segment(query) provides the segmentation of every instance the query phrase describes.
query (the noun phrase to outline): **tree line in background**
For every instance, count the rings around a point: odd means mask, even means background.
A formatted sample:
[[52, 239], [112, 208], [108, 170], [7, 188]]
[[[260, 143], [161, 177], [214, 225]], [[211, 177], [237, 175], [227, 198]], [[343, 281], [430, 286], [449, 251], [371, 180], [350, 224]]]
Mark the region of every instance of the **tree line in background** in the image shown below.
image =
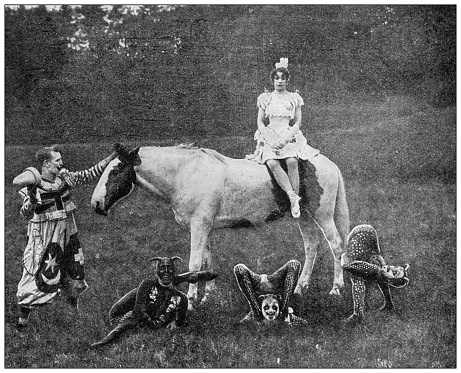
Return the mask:
[[438, 107], [454, 105], [456, 100], [456, 5], [431, 6], [427, 5], [255, 5], [111, 6], [83, 5], [49, 10], [45, 6], [5, 8], [5, 140], [7, 144], [98, 141], [116, 139], [132, 140], [187, 136], [249, 135], [255, 130], [256, 98], [265, 89], [272, 89], [268, 74], [280, 57], [288, 57], [292, 76], [290, 89], [298, 89], [306, 102], [315, 105], [325, 105], [353, 96], [361, 97], [388, 94], [424, 94], [431, 105]]

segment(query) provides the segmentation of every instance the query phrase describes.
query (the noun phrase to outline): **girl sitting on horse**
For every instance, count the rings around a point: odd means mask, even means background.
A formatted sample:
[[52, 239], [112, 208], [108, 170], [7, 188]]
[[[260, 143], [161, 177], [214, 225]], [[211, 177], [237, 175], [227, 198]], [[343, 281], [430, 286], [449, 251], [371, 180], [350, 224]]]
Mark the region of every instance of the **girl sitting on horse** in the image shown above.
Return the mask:
[[[290, 200], [292, 217], [300, 218], [300, 209], [298, 161], [299, 157], [306, 161], [315, 149], [310, 147], [300, 129], [302, 120], [301, 107], [304, 103], [302, 97], [296, 92], [288, 92], [287, 87], [290, 76], [287, 58], [281, 58], [279, 63], [275, 64], [276, 68], [271, 71], [270, 76], [275, 91], [262, 93], [257, 100], [258, 111], [257, 122], [258, 129], [254, 137], [257, 142], [255, 153], [247, 158], [268, 166], [278, 184], [287, 194]], [[287, 168], [286, 173], [281, 165], [281, 160], [285, 160]], [[269, 123], [266, 126], [266, 119]]]

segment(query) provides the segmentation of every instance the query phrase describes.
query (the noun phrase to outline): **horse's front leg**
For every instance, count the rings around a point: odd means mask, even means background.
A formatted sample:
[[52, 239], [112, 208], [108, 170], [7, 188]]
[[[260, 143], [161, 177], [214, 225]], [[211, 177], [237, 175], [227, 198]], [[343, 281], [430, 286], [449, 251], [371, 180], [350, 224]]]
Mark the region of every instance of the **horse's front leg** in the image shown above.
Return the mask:
[[[203, 258], [202, 269], [205, 270], [212, 270], [211, 244], [210, 240], [210, 238], [205, 246], [205, 248]], [[203, 304], [208, 301], [209, 298], [212, 293], [216, 292], [216, 288], [215, 280], [211, 280], [213, 281], [207, 281], [205, 287], [205, 292], [200, 304]]]
[[302, 237], [304, 246], [305, 254], [305, 259], [303, 268], [296, 287], [294, 292], [297, 294], [302, 294], [303, 291], [306, 291], [309, 285], [316, 257], [319, 244], [319, 239], [318, 235], [319, 233], [318, 228], [311, 218], [307, 217], [298, 219], [298, 224]]
[[[190, 226], [191, 240], [191, 248], [189, 264], [189, 271], [200, 271], [203, 263], [209, 236], [212, 224], [209, 219], [201, 218], [196, 218], [191, 220]], [[188, 296], [188, 310], [193, 312], [195, 304], [198, 304], [198, 283], [194, 284], [190, 284], [187, 296]]]

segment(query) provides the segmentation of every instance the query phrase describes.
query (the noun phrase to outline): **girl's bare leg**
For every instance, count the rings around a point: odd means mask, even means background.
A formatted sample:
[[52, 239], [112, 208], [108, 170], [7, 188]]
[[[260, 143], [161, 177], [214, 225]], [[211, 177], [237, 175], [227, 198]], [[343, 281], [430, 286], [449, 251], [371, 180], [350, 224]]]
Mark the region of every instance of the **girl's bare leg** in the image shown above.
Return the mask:
[[[279, 160], [271, 159], [266, 162], [273, 174], [276, 180], [280, 186], [287, 194], [290, 200], [292, 217], [296, 218], [300, 218], [300, 211], [299, 202], [300, 198], [294, 190], [293, 186], [290, 180], [289, 175], [285, 172], [281, 166]], [[295, 179], [296, 186], [299, 190], [299, 176]], [[288, 162], [287, 158], [287, 165], [293, 161]], [[288, 159], [293, 159], [292, 157]], [[293, 168], [293, 166], [290, 167]]]
[[266, 162], [274, 176], [277, 182], [283, 190], [287, 193], [294, 190], [293, 189], [293, 188], [289, 178], [287, 174], [283, 169], [280, 164], [280, 161], [275, 159], [271, 159]]
[[299, 182], [300, 184], [299, 177], [298, 166], [298, 162], [297, 158], [291, 157], [292, 158], [287, 158], [286, 161], [288, 172], [288, 176], [293, 189], [295, 193], [299, 195]]

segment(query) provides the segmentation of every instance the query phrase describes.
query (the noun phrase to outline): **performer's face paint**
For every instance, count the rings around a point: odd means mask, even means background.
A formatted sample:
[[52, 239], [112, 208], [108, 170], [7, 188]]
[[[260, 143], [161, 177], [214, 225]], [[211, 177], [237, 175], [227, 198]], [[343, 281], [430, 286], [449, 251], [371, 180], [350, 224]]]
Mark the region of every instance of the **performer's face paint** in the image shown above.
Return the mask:
[[157, 275], [162, 283], [165, 285], [170, 285], [173, 280], [175, 271], [174, 270], [174, 265], [173, 261], [169, 258], [163, 258], [158, 265], [157, 270]]
[[272, 321], [276, 319], [279, 315], [280, 311], [279, 302], [277, 296], [271, 294], [269, 295], [262, 296], [259, 298], [263, 297], [261, 308], [263, 316], [266, 320]]
[[384, 270], [384, 274], [387, 278], [394, 279], [399, 279], [404, 277], [405, 273], [404, 269], [403, 267], [386, 265], [382, 267]]

